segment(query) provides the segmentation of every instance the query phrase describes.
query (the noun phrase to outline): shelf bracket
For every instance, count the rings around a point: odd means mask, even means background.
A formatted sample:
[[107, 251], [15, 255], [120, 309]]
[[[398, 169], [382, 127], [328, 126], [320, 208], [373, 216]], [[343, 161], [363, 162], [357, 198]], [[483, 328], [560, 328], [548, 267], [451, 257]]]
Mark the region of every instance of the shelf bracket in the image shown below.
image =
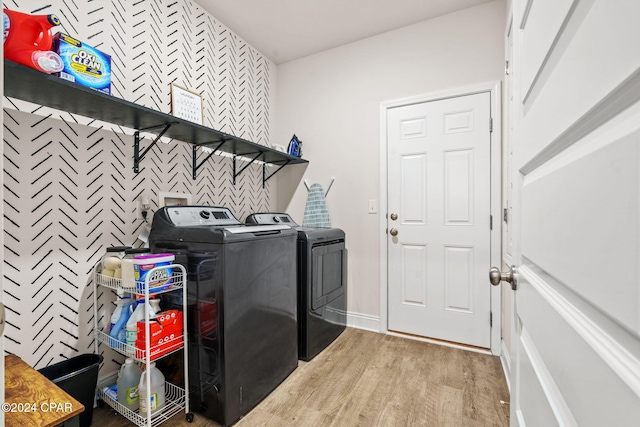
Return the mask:
[[[139, 165], [140, 163], [151, 148], [155, 146], [160, 139], [172, 125], [177, 124], [177, 122], [171, 122], [166, 124], [164, 128], [156, 137], [148, 147], [140, 154], [140, 130], [146, 130], [154, 128], [148, 128], [136, 130], [134, 134], [134, 173], [139, 173]], [[153, 127], [156, 128], [163, 125]]]
[[233, 156], [233, 185], [237, 184], [236, 183], [236, 177], [237, 177], [243, 172], [252, 164], [262, 155], [263, 155], [263, 152], [258, 152], [258, 154], [247, 164], [243, 167], [240, 171], [236, 172], [237, 168], [236, 162], [237, 160], [237, 156], [235, 153]]
[[265, 188], [265, 184], [267, 180], [268, 180], [272, 177], [287, 165], [289, 164], [291, 160], [286, 160], [286, 162], [285, 163], [280, 165], [278, 169], [277, 169], [272, 173], [267, 175], [266, 168], [267, 170], [267, 164], [263, 162], [263, 186], [262, 184], [263, 189]]
[[195, 181], [197, 174], [197, 170], [215, 154], [227, 141], [226, 138], [216, 146], [207, 156], [200, 164], [197, 164], [197, 149], [205, 144], [194, 145], [192, 148], [192, 177]]

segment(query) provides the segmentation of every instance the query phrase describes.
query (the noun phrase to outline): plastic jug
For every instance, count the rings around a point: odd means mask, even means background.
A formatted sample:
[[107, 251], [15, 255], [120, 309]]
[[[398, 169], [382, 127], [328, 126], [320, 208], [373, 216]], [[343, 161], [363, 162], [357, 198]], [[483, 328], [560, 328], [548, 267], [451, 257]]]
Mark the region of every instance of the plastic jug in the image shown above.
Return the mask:
[[[148, 413], [147, 408], [147, 396], [150, 396], [150, 405], [149, 409], [152, 415], [161, 412], [165, 404], [165, 378], [161, 371], [155, 367], [155, 362], [151, 362], [146, 370], [143, 371], [139, 383], [138, 388], [140, 403], [140, 407], [139, 414], [146, 417]], [[147, 375], [150, 375], [150, 389], [147, 391]]]
[[55, 15], [32, 15], [10, 10], [4, 9], [3, 19], [4, 27], [4, 58], [50, 74], [62, 71], [64, 67], [61, 57], [51, 50], [53, 38], [51, 28], [60, 24], [59, 18]]
[[133, 359], [127, 358], [118, 373], [117, 386], [117, 399], [119, 403], [133, 411], [137, 410], [139, 407], [139, 395], [138, 388], [142, 371], [138, 365], [134, 363]]

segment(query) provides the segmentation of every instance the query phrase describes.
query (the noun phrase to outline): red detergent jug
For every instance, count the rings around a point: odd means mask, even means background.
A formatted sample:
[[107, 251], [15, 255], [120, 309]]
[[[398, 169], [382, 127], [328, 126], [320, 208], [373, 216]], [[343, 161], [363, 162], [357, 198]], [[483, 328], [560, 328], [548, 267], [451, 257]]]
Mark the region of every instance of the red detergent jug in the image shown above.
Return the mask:
[[51, 50], [53, 36], [50, 28], [61, 24], [59, 18], [55, 15], [32, 15], [11, 10], [3, 9], [4, 33], [4, 58], [36, 69], [49, 74], [62, 71], [63, 65], [61, 57]]

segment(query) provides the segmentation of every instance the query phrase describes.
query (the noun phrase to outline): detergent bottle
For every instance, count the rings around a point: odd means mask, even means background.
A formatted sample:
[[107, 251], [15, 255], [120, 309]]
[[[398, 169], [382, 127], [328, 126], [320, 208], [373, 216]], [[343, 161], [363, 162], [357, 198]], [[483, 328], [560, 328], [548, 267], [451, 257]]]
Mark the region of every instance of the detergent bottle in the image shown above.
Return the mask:
[[112, 328], [109, 334], [110, 338], [109, 341], [109, 345], [113, 348], [117, 348], [122, 349], [126, 343], [126, 324], [129, 319], [131, 315], [131, 308], [133, 301], [129, 299], [122, 299], [122, 306], [119, 318]]
[[[126, 324], [126, 344], [134, 348], [137, 337], [137, 322], [145, 319], [145, 310], [147, 307], [144, 298], [138, 301], [137, 304], [132, 314], [129, 318]], [[149, 315], [150, 319], [155, 317], [157, 312], [155, 308], [159, 306], [160, 299], [150, 299], [148, 307]]]
[[52, 51], [53, 36], [51, 30], [55, 26], [60, 25], [60, 19], [55, 15], [32, 15], [3, 8], [4, 40], [4, 58], [19, 63], [49, 74], [59, 72], [64, 68], [62, 59], [58, 54]]
[[122, 295], [122, 297], [118, 291], [118, 297], [116, 301], [115, 300], [116, 307], [111, 317], [110, 327], [109, 331], [113, 330], [115, 325], [119, 319], [122, 313], [123, 307], [125, 304], [130, 306], [131, 302], [130, 297]]
[[139, 398], [138, 387], [142, 371], [138, 365], [134, 363], [133, 359], [127, 358], [118, 373], [117, 384], [117, 401], [132, 411], [138, 410], [139, 406]]

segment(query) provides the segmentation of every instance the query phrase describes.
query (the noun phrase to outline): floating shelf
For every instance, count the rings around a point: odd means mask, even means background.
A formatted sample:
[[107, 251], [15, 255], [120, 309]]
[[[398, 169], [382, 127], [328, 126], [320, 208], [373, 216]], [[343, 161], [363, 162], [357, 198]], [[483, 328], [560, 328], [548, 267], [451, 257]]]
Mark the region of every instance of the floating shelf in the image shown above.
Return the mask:
[[[267, 163], [282, 166], [270, 175], [266, 175], [266, 166], [263, 166], [263, 183], [280, 170], [283, 165], [306, 163], [309, 161], [207, 127], [112, 96], [88, 88], [10, 61], [4, 60], [4, 95], [52, 108], [114, 124], [136, 130], [134, 156], [134, 171], [138, 172], [140, 162], [144, 156], [157, 142], [160, 135], [193, 144], [193, 179], [196, 179], [197, 170], [212, 156], [208, 155], [199, 165], [196, 160], [198, 147], [209, 147], [216, 151], [234, 155], [234, 171], [236, 167], [236, 156], [240, 156]], [[139, 145], [139, 131], [148, 132], [159, 136], [141, 154]], [[233, 183], [238, 174], [234, 172]]]

